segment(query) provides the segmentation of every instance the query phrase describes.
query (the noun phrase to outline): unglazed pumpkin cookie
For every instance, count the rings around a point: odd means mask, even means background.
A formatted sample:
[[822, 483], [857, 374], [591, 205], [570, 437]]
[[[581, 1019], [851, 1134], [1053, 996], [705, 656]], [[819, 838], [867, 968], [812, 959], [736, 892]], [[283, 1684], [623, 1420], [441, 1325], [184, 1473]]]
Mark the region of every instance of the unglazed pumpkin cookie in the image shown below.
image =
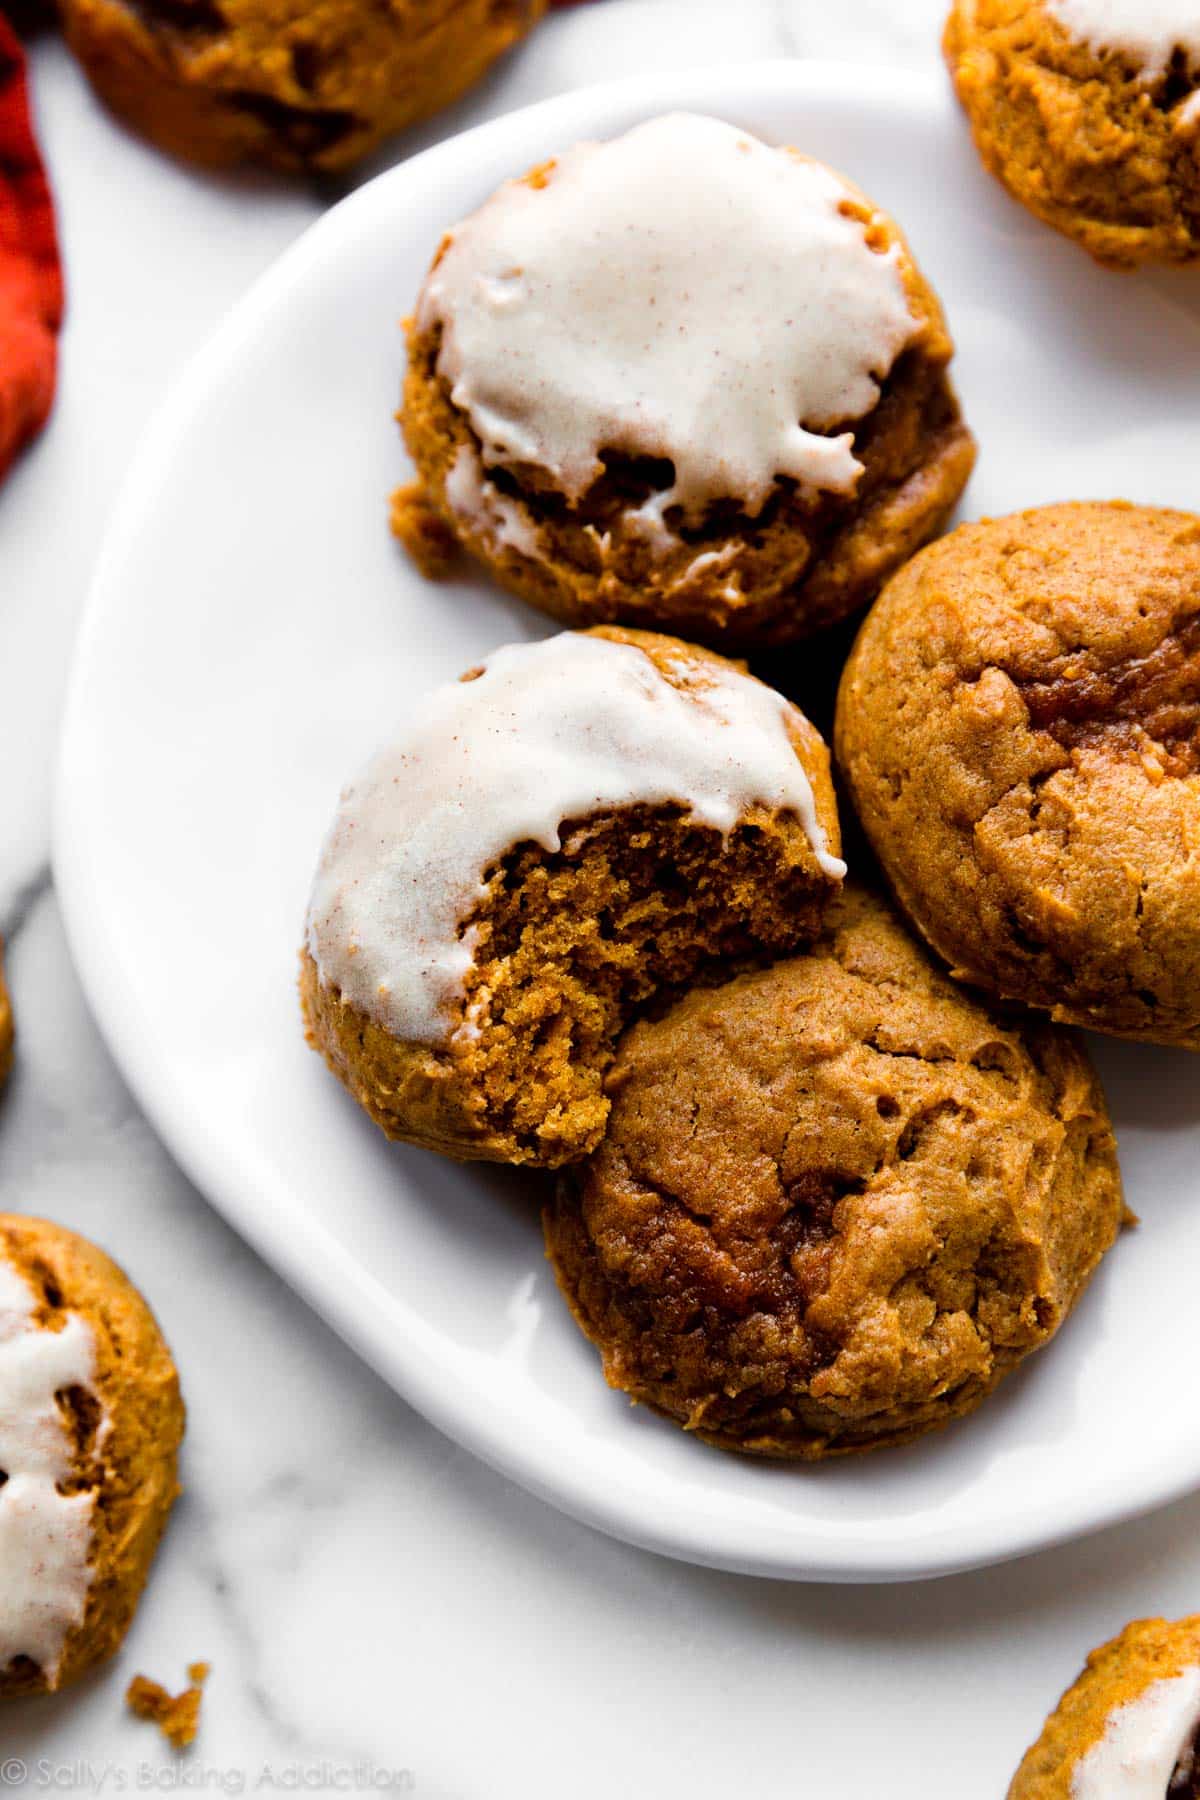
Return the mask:
[[177, 1491], [176, 1462], [185, 1419], [175, 1368], [151, 1312], [120, 1270], [98, 1248], [56, 1224], [0, 1213], [0, 1511], [0, 1697], [58, 1689], [113, 1652], [126, 1634]]
[[1200, 14], [1193, 0], [956, 0], [946, 28], [944, 47], [956, 88], [969, 116], [977, 146], [987, 167], [1034, 213], [1109, 265], [1128, 267], [1147, 262], [1186, 262], [1200, 256]]
[[961, 979], [1069, 1022], [1125, 1036], [1200, 1049], [1200, 519], [1187, 513], [1080, 502], [965, 526], [919, 555], [888, 585], [861, 632], [840, 685], [836, 734], [840, 765], [866, 833], [905, 911]]
[[1123, 1211], [1115, 1145], [1102, 1092], [1077, 1039], [1050, 1026], [1002, 1023], [936, 970], [879, 898], [850, 887], [830, 907], [827, 933], [808, 952], [715, 989], [693, 991], [662, 1019], [638, 1023], [622, 1041], [608, 1080], [613, 1113], [596, 1154], [563, 1173], [544, 1221], [548, 1252], [576, 1320], [601, 1351], [607, 1381], [719, 1447], [765, 1456], [815, 1459], [899, 1443], [973, 1410], [1003, 1377], [1056, 1333], [1117, 1233]]
[[776, 956], [812, 935], [844, 871], [827, 750], [799, 711], [733, 663], [669, 638], [609, 629], [502, 648], [462, 681], [437, 690], [344, 795], [323, 851], [310, 902], [300, 987], [309, 1038], [384, 1132], [460, 1157], [556, 1166], [593, 1148], [609, 1111], [602, 1080], [618, 1030], [659, 992], [685, 983], [720, 959]]
[[342, 169], [357, 161], [387, 137], [449, 104], [531, 28], [546, 8], [544, 0], [297, 0], [60, 0], [65, 36], [101, 97], [128, 124], [160, 147], [184, 159], [213, 166], [255, 162], [283, 169]]
[[569, 624], [614, 621], [655, 626], [727, 648], [797, 639], [863, 605], [890, 571], [943, 526], [968, 476], [975, 452], [945, 372], [953, 350], [938, 304], [895, 224], [843, 178], [792, 149], [775, 149], [714, 118], [675, 115], [652, 120], [613, 142], [581, 144], [501, 190], [444, 238], [410, 321], [402, 427], [422, 484], [396, 496], [394, 527], [423, 563], [439, 565], [445, 550], [428, 528], [430, 514], [512, 590]]
[[1200, 1784], [1200, 1616], [1171, 1623], [1159, 1618], [1132, 1622], [1115, 1639], [1089, 1654], [1085, 1667], [1046, 1722], [1040, 1737], [1026, 1754], [1008, 1792], [1008, 1800], [1196, 1800]]

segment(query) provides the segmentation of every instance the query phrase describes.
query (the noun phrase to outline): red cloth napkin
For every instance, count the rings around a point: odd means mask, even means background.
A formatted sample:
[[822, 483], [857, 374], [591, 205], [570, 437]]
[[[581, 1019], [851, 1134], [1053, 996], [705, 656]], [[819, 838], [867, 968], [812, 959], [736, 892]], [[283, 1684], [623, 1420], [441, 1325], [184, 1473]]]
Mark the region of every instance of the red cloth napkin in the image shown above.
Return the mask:
[[31, 126], [26, 87], [24, 53], [5, 15], [0, 11], [0, 479], [19, 450], [40, 430], [50, 411], [54, 396], [58, 331], [63, 311], [63, 287], [52, 199]]

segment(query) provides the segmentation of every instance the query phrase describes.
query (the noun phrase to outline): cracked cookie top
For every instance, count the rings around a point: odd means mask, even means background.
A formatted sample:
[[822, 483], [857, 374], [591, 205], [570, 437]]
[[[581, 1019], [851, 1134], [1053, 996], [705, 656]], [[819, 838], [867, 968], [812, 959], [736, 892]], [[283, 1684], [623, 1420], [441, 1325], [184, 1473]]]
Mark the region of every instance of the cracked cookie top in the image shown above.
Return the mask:
[[869, 837], [904, 907], [935, 948], [968, 980], [1066, 1020], [1125, 1035], [1200, 1048], [1200, 520], [1191, 514], [1115, 504], [1077, 502], [965, 526], [918, 557], [889, 585], [861, 635], [843, 678], [838, 708], [837, 751]]
[[984, 163], [1035, 215], [1084, 246], [1098, 261], [1117, 269], [1149, 262], [1190, 263], [1200, 252], [1200, 18], [1192, 0], [954, 0], [943, 40], [948, 64]]
[[590, 1161], [565, 1173], [545, 1224], [551, 1258], [580, 1324], [601, 1348], [608, 1380], [726, 1448], [811, 1458], [903, 1440], [973, 1408], [1007, 1371], [1055, 1332], [1118, 1230], [1121, 1186], [1104, 1098], [1077, 1040], [1050, 1027], [1002, 1023], [938, 972], [879, 897], [850, 887], [830, 907], [825, 935], [809, 952], [714, 990], [695, 990], [662, 1019], [633, 1027], [607, 1080], [613, 1108], [606, 1137]]
[[491, 64], [536, 25], [548, 0], [209, 0], [63, 0], [59, 12], [68, 48], [75, 54], [100, 96], [124, 122], [172, 155], [215, 168], [249, 161], [287, 170], [342, 170], [360, 161], [386, 137], [439, 110], [480, 79]]

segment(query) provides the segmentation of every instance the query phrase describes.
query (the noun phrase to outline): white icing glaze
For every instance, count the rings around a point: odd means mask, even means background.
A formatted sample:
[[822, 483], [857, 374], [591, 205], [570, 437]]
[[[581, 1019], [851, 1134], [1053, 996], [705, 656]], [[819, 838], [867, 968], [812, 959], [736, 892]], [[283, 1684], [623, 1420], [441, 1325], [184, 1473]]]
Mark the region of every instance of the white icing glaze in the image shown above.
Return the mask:
[[909, 308], [898, 249], [871, 250], [860, 222], [841, 212], [850, 192], [832, 171], [712, 118], [682, 114], [655, 119], [608, 143], [584, 143], [560, 155], [542, 188], [511, 181], [451, 233], [418, 301], [417, 325], [442, 330], [438, 367], [484, 447], [486, 465], [527, 462], [546, 470], [563, 493], [576, 502], [601, 471], [600, 450], [666, 459], [674, 466], [674, 483], [653, 501], [652, 532], [670, 504], [696, 515], [712, 498], [733, 497], [757, 513], [779, 475], [790, 476], [810, 490], [852, 493], [860, 471], [849, 429], [832, 438], [820, 433], [866, 415], [878, 401], [879, 382], [920, 327]]
[[537, 530], [511, 498], [503, 494], [485, 475], [477, 454], [467, 445], [461, 445], [445, 481], [445, 499], [458, 517], [491, 542], [494, 548], [511, 547], [531, 558], [539, 555]]
[[1100, 51], [1109, 51], [1127, 58], [1144, 80], [1155, 80], [1164, 75], [1176, 50], [1183, 50], [1190, 65], [1200, 68], [1200, 11], [1195, 0], [1046, 0], [1047, 9], [1073, 36]]
[[57, 1486], [72, 1475], [72, 1443], [54, 1396], [73, 1385], [94, 1391], [95, 1353], [92, 1330], [80, 1316], [71, 1312], [59, 1332], [40, 1327], [34, 1322], [35, 1298], [26, 1282], [11, 1265], [0, 1259], [0, 1468], [8, 1477], [0, 1488], [0, 1669], [20, 1654], [37, 1662], [53, 1685], [67, 1635], [83, 1619], [91, 1576], [89, 1561], [94, 1503], [92, 1493], [63, 1495]]
[[307, 941], [321, 978], [400, 1039], [431, 1043], [447, 1041], [473, 955], [471, 935], [459, 936], [462, 922], [486, 893], [484, 876], [511, 847], [527, 841], [557, 851], [562, 823], [631, 805], [684, 802], [698, 820], [727, 833], [752, 805], [795, 812], [826, 872], [840, 879], [845, 865], [829, 854], [808, 779], [787, 734], [788, 704], [772, 690], [733, 669], [680, 670], [689, 685], [677, 689], [639, 647], [565, 632], [534, 644], [508, 646], [492, 654], [478, 679], [444, 685], [426, 698], [402, 732], [345, 791], [324, 846], [310, 901]]
[[651, 494], [641, 506], [624, 510], [622, 521], [627, 531], [647, 542], [652, 550], [661, 556], [680, 547], [683, 542], [667, 524], [664, 515], [667, 507], [676, 503], [676, 489], [669, 489], [659, 493]]
[[714, 573], [723, 568], [736, 556], [738, 547], [735, 543], [729, 542], [714, 550], [701, 553], [692, 559], [673, 584], [673, 590], [678, 591], [685, 588], [698, 577], [706, 573]]
[[1071, 1800], [1167, 1800], [1168, 1786], [1180, 1755], [1187, 1749], [1200, 1721], [1200, 1668], [1193, 1667], [1178, 1676], [1152, 1683], [1137, 1697], [1114, 1711], [1108, 1718], [1103, 1736], [1080, 1758], [1071, 1774]]

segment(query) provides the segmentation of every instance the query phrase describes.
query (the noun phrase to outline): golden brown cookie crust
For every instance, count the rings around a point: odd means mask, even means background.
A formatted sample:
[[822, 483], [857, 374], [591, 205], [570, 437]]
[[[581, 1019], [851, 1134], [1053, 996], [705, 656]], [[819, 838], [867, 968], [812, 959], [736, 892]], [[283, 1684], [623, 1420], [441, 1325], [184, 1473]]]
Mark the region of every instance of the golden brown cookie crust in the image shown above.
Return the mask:
[[807, 953], [719, 988], [688, 994], [664, 1019], [637, 1024], [622, 1041], [607, 1083], [614, 1107], [603, 1143], [589, 1160], [563, 1173], [544, 1221], [548, 1254], [577, 1321], [600, 1350], [607, 1381], [724, 1449], [811, 1460], [902, 1442], [972, 1410], [1011, 1369], [1055, 1334], [1115, 1237], [1124, 1213], [1115, 1145], [1101, 1088], [1077, 1039], [1050, 1026], [1001, 1023], [934, 968], [879, 897], [849, 886], [828, 910], [826, 933]]
[[[93, 1573], [84, 1620], [67, 1638], [54, 1686], [60, 1689], [118, 1649], [132, 1618], [177, 1492], [177, 1454], [186, 1422], [174, 1363], [151, 1311], [120, 1269], [93, 1244], [56, 1224], [19, 1215], [0, 1213], [0, 1257], [25, 1277], [42, 1302], [37, 1321], [53, 1330], [66, 1312], [77, 1312], [91, 1328], [95, 1345], [97, 1391], [112, 1427], [100, 1438], [87, 1406], [72, 1410], [76, 1440], [75, 1464], [80, 1484], [95, 1491], [91, 1561]], [[0, 1697], [47, 1691], [48, 1684], [40, 1667], [15, 1663], [0, 1672]]]
[[1200, 1662], [1200, 1615], [1173, 1622], [1158, 1618], [1133, 1621], [1114, 1639], [1090, 1653], [1084, 1668], [1047, 1720], [1038, 1739], [1027, 1752], [1008, 1790], [1008, 1800], [1070, 1800], [1072, 1772], [1080, 1759], [1103, 1735], [1108, 1717], [1116, 1709], [1139, 1697], [1154, 1682], [1172, 1678]]
[[1126, 61], [1077, 41], [1039, 0], [956, 0], [946, 27], [943, 48], [984, 164], [1032, 212], [1110, 266], [1126, 269], [1145, 262], [1186, 263], [1200, 256], [1200, 117], [1192, 119], [1184, 108], [1200, 86], [1200, 73], [1179, 61], [1162, 80], [1147, 84]]
[[358, 161], [388, 136], [441, 109], [480, 79], [490, 64], [528, 32], [545, 11], [545, 0], [325, 0], [73, 0], [61, 0], [66, 39], [106, 104], [140, 134], [179, 158], [214, 167], [252, 161], [281, 169], [341, 170]]
[[905, 911], [958, 976], [1002, 997], [1047, 1010], [1057, 1019], [1124, 1036], [1200, 1049], [1200, 518], [1187, 513], [1079, 502], [967, 525], [921, 554], [890, 583], [862, 629], [842, 679], [835, 735], [839, 763], [867, 835]]
[[[392, 526], [426, 572], [438, 570], [419, 554], [428, 537], [429, 512], [507, 588], [572, 627], [615, 622], [670, 632], [727, 650], [767, 646], [802, 638], [862, 608], [894, 569], [944, 527], [970, 475], [976, 452], [946, 372], [954, 350], [938, 303], [895, 223], [853, 188], [848, 208], [864, 221], [872, 246], [884, 254], [895, 245], [911, 310], [921, 329], [885, 379], [878, 404], [866, 417], [828, 428], [852, 430], [862, 471], [855, 496], [803, 496], [792, 481], [781, 480], [760, 514], [749, 520], [735, 501], [716, 503], [699, 526], [690, 526], [668, 507], [666, 520], [680, 541], [675, 549], [655, 550], [623, 518], [662, 486], [662, 466], [609, 454], [605, 473], [574, 508], [533, 465], [486, 471], [539, 541], [537, 557], [491, 542], [453, 510], [446, 498], [446, 479], [462, 447], [481, 457], [482, 445], [437, 371], [440, 333], [408, 326], [408, 366], [400, 420], [421, 483], [396, 494]], [[552, 161], [524, 178], [536, 187], [552, 178]], [[712, 551], [719, 560], [696, 571], [696, 560]]]
[[[824, 873], [800, 820], [754, 808], [727, 836], [697, 823], [678, 807], [635, 807], [599, 815], [564, 831], [559, 853], [521, 845], [504, 859], [472, 921], [477, 949], [462, 1010], [487, 995], [486, 1026], [438, 1047], [399, 1041], [321, 980], [309, 951], [301, 954], [300, 992], [308, 1039], [384, 1133], [458, 1157], [555, 1167], [588, 1152], [598, 1141], [610, 1108], [602, 1081], [619, 1029], [662, 990], [675, 991], [725, 961], [755, 962], [785, 952], [815, 934], [836, 881]], [[840, 836], [827, 748], [802, 713], [791, 712], [788, 733], [811, 784], [818, 821], [835, 856]], [[705, 666], [728, 666], [711, 653], [666, 637], [605, 627], [598, 635], [642, 648], [673, 686], [703, 681]]]

